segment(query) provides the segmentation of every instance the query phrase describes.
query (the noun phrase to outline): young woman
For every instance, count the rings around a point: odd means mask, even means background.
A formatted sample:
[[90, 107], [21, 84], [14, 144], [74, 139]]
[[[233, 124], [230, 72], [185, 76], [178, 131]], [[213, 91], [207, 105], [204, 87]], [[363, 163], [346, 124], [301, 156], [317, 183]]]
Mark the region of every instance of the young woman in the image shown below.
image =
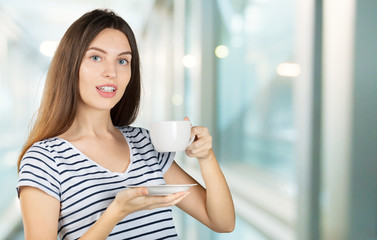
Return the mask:
[[184, 211], [215, 231], [222, 232], [231, 232], [235, 224], [235, 217], [232, 199], [225, 179], [212, 150], [212, 139], [207, 129], [203, 127], [192, 127], [192, 134], [196, 139], [186, 150], [187, 155], [198, 159], [206, 188], [199, 185], [191, 188], [189, 192], [181, 192], [165, 196], [147, 196], [147, 188], [128, 189], [126, 185], [161, 184], [186, 184], [198, 183], [174, 162], [174, 153], [157, 153], [153, 147], [147, 129], [129, 126], [137, 117], [140, 97], [140, 81], [139, 58], [135, 37], [129, 25], [120, 17], [108, 10], [95, 10], [85, 14], [72, 24], [63, 37], [52, 61], [47, 77], [42, 101], [36, 120], [19, 157], [19, 181], [17, 186], [21, 207], [26, 239], [57, 239], [57, 235], [62, 239], [178, 239], [172, 217], [171, 206], [176, 205]]

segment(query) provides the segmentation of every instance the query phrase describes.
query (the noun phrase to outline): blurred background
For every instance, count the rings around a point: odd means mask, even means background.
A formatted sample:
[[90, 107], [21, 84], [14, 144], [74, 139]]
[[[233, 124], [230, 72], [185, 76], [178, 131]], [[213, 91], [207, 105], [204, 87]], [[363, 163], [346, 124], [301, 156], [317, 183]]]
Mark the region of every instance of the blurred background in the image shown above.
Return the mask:
[[[237, 215], [235, 232], [224, 234], [213, 233], [179, 210], [174, 208], [175, 221], [181, 239], [194, 240], [260, 240], [265, 239], [288, 240], [366, 240], [377, 239], [377, 10], [377, 2], [372, 0], [205, 0], [32, 0], [0, 0], [0, 239], [23, 239], [22, 220], [15, 188], [17, 181], [16, 163], [19, 151], [26, 138], [31, 120], [37, 111], [47, 70], [56, 46], [70, 24], [84, 13], [95, 8], [110, 8], [124, 18], [134, 29], [141, 54], [143, 89], [141, 113], [134, 125], [148, 128], [149, 122], [157, 120], [181, 120], [188, 115], [194, 125], [203, 125], [209, 128], [214, 140], [214, 149], [232, 191]], [[200, 173], [196, 161], [178, 153], [177, 160], [181, 166], [201, 182]]]

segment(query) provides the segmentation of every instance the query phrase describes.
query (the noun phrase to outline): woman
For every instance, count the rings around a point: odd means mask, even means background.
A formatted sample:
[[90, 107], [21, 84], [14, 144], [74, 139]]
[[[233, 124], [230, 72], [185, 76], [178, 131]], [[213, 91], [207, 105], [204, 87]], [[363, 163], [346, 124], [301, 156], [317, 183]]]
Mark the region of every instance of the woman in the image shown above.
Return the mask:
[[174, 153], [157, 153], [154, 149], [147, 130], [129, 126], [135, 119], [138, 113], [140, 96], [140, 81], [139, 58], [136, 42], [132, 30], [122, 18], [107, 10], [94, 10], [85, 14], [71, 25], [63, 37], [52, 61], [47, 77], [43, 97], [37, 118], [19, 157], [19, 182], [17, 186], [23, 218], [26, 239], [56, 239], [58, 234], [61, 239], [175, 239], [177, 236], [172, 218], [171, 206], [175, 205], [215, 231], [222, 232], [229, 232], [233, 230], [235, 222], [233, 202], [226, 182], [212, 150], [212, 139], [207, 129], [203, 127], [192, 127], [192, 133], [196, 140], [186, 149], [187, 156], [198, 158], [206, 189], [199, 185], [191, 188], [189, 192], [181, 192], [165, 196], [147, 196], [148, 192], [146, 188], [126, 189], [125, 185], [156, 184], [186, 184], [198, 183], [174, 162]]

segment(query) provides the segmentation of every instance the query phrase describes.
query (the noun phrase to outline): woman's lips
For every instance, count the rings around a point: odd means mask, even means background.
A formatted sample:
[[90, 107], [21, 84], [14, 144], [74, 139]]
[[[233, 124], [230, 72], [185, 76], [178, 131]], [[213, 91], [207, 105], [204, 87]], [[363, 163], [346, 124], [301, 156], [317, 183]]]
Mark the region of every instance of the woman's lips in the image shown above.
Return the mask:
[[96, 89], [99, 94], [103, 97], [108, 98], [114, 97], [116, 95], [117, 87], [115, 85], [111, 85], [105, 84], [107, 85], [96, 86]]

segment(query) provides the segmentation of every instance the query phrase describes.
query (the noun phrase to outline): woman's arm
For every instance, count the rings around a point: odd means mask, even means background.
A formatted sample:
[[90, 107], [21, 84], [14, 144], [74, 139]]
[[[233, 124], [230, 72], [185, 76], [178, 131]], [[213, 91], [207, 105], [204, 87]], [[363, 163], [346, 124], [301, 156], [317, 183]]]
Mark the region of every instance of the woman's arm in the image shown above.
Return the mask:
[[[148, 193], [146, 188], [139, 188], [137, 189], [127, 189], [122, 191], [117, 194], [115, 199], [101, 216], [80, 239], [100, 240], [107, 238], [116, 224], [129, 214], [141, 210], [172, 206], [176, 204], [184, 198], [188, 194], [183, 192], [161, 197], [150, 197], [146, 196]], [[42, 191], [34, 187], [24, 186], [20, 188], [20, 199], [25, 235], [25, 240], [38, 240], [42, 239], [49, 240], [57, 240], [59, 212], [60, 212], [60, 202], [55, 198]]]
[[[205, 190], [202, 186], [197, 186], [190, 188], [190, 195], [180, 202], [177, 206], [213, 230], [219, 232], [232, 232], [235, 226], [235, 214], [233, 202], [227, 183], [214, 154], [212, 150], [212, 139], [207, 129], [203, 127], [192, 127], [192, 135], [196, 136], [196, 140], [186, 149], [186, 154], [191, 157], [195, 157], [198, 159], [202, 175], [206, 188]], [[165, 179], [168, 184], [196, 183], [197, 182], [174, 162], [164, 176]]]
[[58, 222], [60, 207], [60, 202], [55, 198], [51, 196], [39, 189], [34, 187], [26, 186], [20, 187], [20, 195], [19, 195], [22, 214], [25, 238], [27, 240], [36, 239], [57, 240]]

